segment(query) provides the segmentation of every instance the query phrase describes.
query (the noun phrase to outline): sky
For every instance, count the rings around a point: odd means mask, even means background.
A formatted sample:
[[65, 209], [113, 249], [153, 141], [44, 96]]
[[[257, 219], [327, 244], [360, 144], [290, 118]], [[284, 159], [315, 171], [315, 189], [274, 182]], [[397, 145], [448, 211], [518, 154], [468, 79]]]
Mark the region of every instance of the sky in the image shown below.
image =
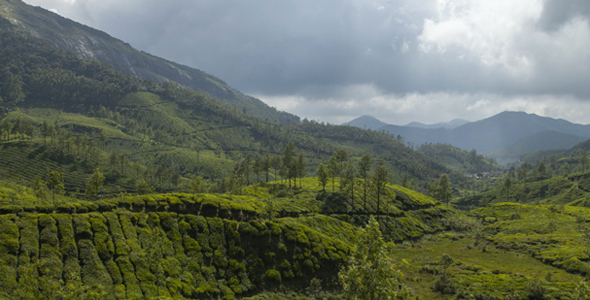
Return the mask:
[[473, 121], [489, 117], [503, 111], [523, 111], [590, 125], [590, 0], [356, 0], [194, 0], [23, 0], [29, 4], [42, 7], [79, 22], [104, 31], [140, 50], [202, 70], [223, 80], [236, 89], [256, 97], [277, 108], [309, 119], [339, 124], [363, 115], [371, 115], [386, 123], [402, 125], [415, 121], [429, 124], [448, 121], [458, 118]]

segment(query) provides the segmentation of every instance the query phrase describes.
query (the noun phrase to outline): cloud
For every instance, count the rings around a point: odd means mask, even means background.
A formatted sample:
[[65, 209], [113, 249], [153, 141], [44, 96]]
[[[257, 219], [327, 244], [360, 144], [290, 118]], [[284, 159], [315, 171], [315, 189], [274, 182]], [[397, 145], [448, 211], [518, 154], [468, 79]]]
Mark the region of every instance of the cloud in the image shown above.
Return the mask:
[[583, 0], [570, 0], [566, 1], [556, 0], [545, 0], [542, 15], [538, 23], [542, 29], [550, 31], [556, 30], [572, 19], [581, 17], [587, 19], [590, 14], [590, 2]]
[[60, 14], [105, 31], [141, 50], [197, 68], [219, 77], [245, 93], [256, 95], [274, 106], [305, 117], [339, 123], [364, 114], [372, 114], [398, 124], [415, 120], [430, 123], [459, 118], [471, 119], [513, 109], [588, 122], [580, 113], [590, 98], [590, 24], [590, 2], [583, 0], [560, 1], [556, 0], [324, 0], [189, 1], [125, 0], [24, 0], [28, 3], [57, 9]]
[[[573, 96], [566, 96], [556, 97], [552, 95], [541, 95], [503, 96], [495, 94], [439, 93], [420, 94], [416, 93], [401, 95], [380, 93], [366, 86], [359, 86], [358, 90], [367, 92], [363, 97], [357, 98], [361, 93], [354, 97], [342, 98], [310, 99], [299, 96], [272, 96], [256, 95], [262, 100], [280, 110], [290, 111], [310, 120], [326, 121], [335, 124], [342, 124], [363, 115], [371, 115], [389, 124], [404, 125], [413, 121], [417, 121], [427, 124], [450, 121], [457, 118], [475, 121], [486, 118], [504, 111], [524, 111], [542, 116], [566, 119], [576, 123], [585, 124], [590, 123], [590, 117], [586, 112], [590, 111], [590, 102], [581, 100]], [[351, 86], [345, 89], [350, 90]]]

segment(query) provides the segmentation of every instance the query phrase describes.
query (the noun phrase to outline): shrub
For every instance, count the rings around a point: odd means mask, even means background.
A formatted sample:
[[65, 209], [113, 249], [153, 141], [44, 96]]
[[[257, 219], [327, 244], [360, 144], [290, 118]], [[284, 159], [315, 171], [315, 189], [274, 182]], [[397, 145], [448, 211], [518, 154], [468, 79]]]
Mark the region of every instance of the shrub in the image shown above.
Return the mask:
[[281, 276], [280, 272], [274, 269], [268, 269], [264, 275], [265, 279], [276, 282], [281, 282]]

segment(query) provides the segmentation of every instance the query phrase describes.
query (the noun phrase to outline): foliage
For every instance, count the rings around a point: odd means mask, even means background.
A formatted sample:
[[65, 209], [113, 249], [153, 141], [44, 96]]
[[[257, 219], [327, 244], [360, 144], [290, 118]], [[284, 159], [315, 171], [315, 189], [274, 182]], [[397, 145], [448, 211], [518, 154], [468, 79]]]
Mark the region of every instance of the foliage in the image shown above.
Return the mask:
[[429, 190], [434, 194], [436, 198], [444, 203], [448, 206], [452, 198], [452, 186], [449, 178], [447, 174], [443, 174], [440, 178], [431, 185], [429, 185]]
[[486, 158], [474, 150], [469, 151], [460, 149], [451, 145], [443, 144], [433, 144], [432, 143], [420, 145], [417, 150], [432, 159], [438, 161], [450, 168], [457, 169], [462, 172], [472, 174], [496, 171], [500, 171], [503, 169], [496, 164], [493, 160]]
[[346, 299], [396, 299], [406, 297], [409, 293], [406, 288], [401, 284], [402, 274], [388, 257], [388, 247], [381, 234], [378, 223], [372, 216], [367, 226], [359, 233], [359, 243], [357, 248], [352, 254], [349, 259], [348, 265], [340, 271], [339, 275], [343, 288], [343, 292]]
[[96, 170], [88, 180], [87, 183], [86, 195], [92, 196], [96, 196], [104, 182], [105, 178], [101, 172], [97, 169]]

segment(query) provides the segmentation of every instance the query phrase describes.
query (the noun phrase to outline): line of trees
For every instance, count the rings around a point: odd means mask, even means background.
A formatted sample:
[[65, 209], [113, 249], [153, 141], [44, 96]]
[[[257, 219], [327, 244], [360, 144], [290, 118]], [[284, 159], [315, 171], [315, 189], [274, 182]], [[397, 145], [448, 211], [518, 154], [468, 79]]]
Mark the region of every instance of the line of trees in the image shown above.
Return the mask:
[[264, 177], [264, 182], [269, 182], [271, 174], [275, 181], [282, 180], [286, 181], [289, 189], [297, 187], [297, 179], [299, 179], [299, 188], [301, 188], [301, 178], [305, 177], [308, 171], [307, 162], [302, 151], [298, 150], [293, 143], [288, 143], [283, 150], [282, 155], [272, 155], [268, 152], [262, 156], [258, 156], [254, 160], [249, 152], [240, 162], [236, 163], [231, 173], [230, 177], [225, 180], [225, 187], [220, 190], [226, 190], [233, 194], [241, 194], [244, 187], [250, 185], [253, 181], [251, 177], [251, 172], [256, 176], [256, 182], [262, 182], [261, 175]]
[[376, 201], [376, 209], [377, 213], [381, 212], [382, 202], [382, 198], [386, 191], [385, 185], [390, 181], [391, 176], [383, 160], [379, 160], [376, 166], [373, 169], [374, 160], [371, 154], [367, 153], [360, 158], [356, 163], [352, 160], [349, 154], [346, 150], [338, 150], [329, 160], [328, 165], [320, 164], [316, 172], [317, 178], [323, 192], [326, 193], [326, 186], [331, 179], [331, 192], [335, 194], [335, 184], [338, 178], [338, 193], [348, 200], [352, 210], [355, 211], [358, 209], [355, 205], [355, 192], [360, 193], [363, 203], [362, 210], [367, 211], [367, 205], [370, 193]]

